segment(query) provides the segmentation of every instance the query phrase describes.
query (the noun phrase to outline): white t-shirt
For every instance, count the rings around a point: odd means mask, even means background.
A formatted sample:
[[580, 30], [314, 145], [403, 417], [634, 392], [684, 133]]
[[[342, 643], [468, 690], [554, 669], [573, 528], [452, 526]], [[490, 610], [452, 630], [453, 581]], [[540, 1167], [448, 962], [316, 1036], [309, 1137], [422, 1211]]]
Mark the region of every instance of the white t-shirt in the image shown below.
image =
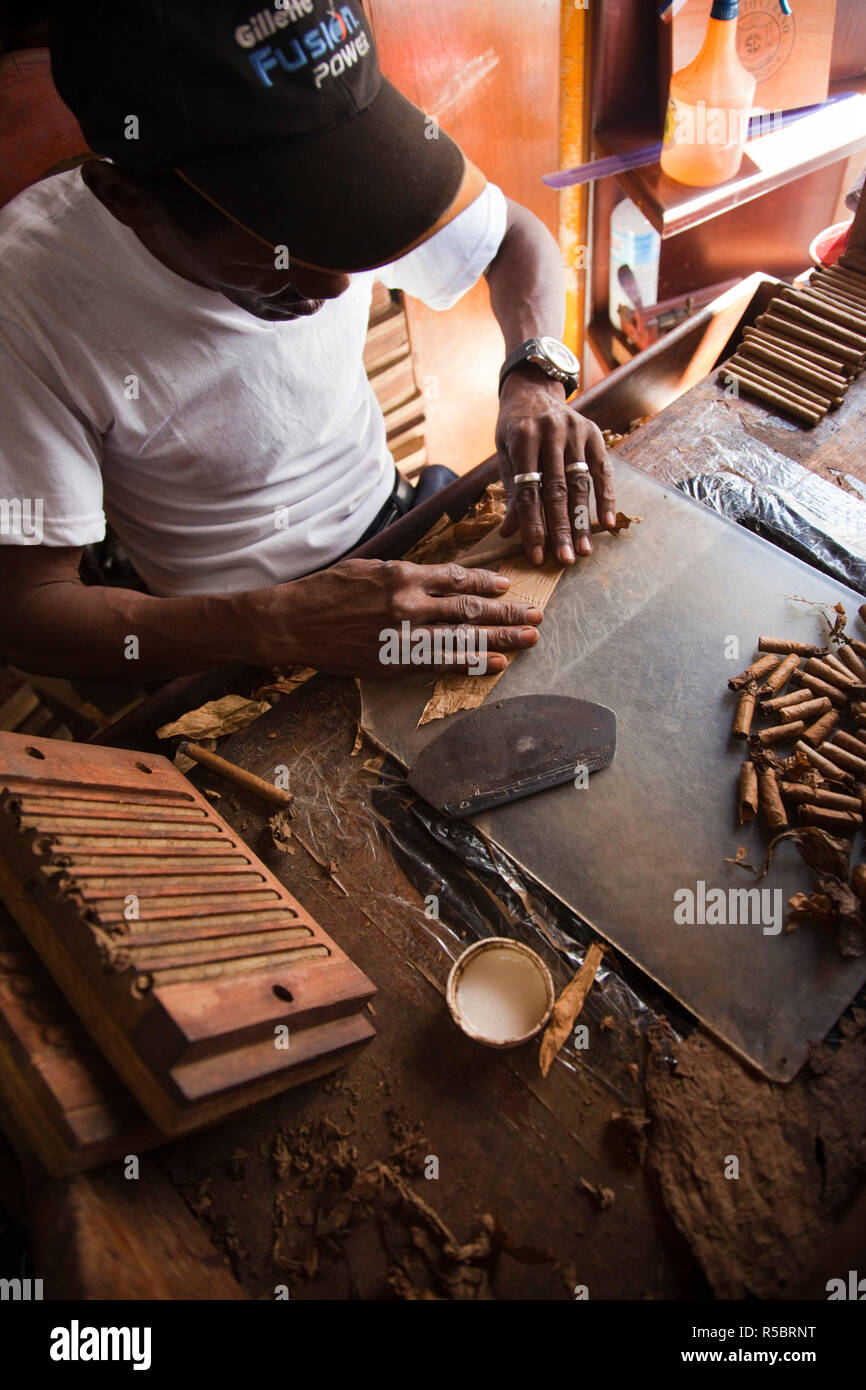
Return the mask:
[[[163, 595], [235, 592], [285, 581], [326, 565], [352, 547], [382, 507], [395, 483], [381, 410], [364, 372], [363, 353], [374, 273], [355, 274], [348, 290], [309, 318], [267, 323], [166, 268], [88, 191], [77, 170], [52, 177], [19, 194], [0, 214], [0, 542], [77, 546], [102, 539], [107, 517], [152, 593]], [[439, 309], [449, 308], [478, 279], [498, 251], [506, 226], [506, 202], [498, 187], [492, 185], [438, 234], [374, 277]], [[32, 523], [41, 504], [41, 529], [16, 523], [16, 498]]]

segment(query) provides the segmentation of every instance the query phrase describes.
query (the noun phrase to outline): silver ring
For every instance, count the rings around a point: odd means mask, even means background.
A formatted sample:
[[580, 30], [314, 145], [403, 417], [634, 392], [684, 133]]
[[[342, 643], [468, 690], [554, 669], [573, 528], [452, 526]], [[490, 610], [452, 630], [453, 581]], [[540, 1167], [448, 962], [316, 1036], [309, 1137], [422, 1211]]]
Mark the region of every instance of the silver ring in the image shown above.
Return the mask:
[[540, 483], [542, 476], [541, 472], [528, 472], [513, 476], [513, 481], [515, 485], [526, 483], [530, 483], [535, 484]]
[[565, 466], [564, 472], [567, 474], [575, 472], [588, 473], [590, 469], [585, 461], [575, 461]]

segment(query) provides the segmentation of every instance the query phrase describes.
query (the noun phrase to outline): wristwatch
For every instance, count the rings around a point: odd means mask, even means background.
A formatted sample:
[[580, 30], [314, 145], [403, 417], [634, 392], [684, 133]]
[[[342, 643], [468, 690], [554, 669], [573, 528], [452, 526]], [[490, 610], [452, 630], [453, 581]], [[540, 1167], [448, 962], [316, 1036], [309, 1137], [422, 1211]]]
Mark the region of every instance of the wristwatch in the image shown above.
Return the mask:
[[546, 336], [527, 340], [507, 357], [500, 372], [499, 383], [500, 394], [505, 379], [516, 368], [527, 362], [537, 366], [550, 377], [564, 383], [567, 398], [578, 388], [580, 373], [580, 365], [576, 356], [566, 345], [556, 338]]

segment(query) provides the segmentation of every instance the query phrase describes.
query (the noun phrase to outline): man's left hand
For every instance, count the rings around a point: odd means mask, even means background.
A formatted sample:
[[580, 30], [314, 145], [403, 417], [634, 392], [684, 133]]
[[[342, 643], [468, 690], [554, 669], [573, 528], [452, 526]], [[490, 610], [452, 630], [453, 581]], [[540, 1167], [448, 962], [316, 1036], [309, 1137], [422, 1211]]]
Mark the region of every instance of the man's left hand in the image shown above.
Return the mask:
[[[599, 520], [610, 531], [616, 527], [616, 506], [611, 470], [600, 429], [566, 402], [564, 385], [545, 376], [538, 368], [530, 365], [511, 372], [503, 384], [496, 436], [500, 470], [506, 488], [507, 512], [500, 532], [506, 537], [519, 529], [525, 554], [536, 564], [543, 563], [548, 546], [552, 557], [564, 564], [573, 564], [576, 552], [587, 556], [592, 550], [590, 523], [590, 494], [593, 490]], [[514, 482], [515, 476], [540, 473], [540, 481]], [[573, 463], [586, 463], [586, 470], [567, 467]]]

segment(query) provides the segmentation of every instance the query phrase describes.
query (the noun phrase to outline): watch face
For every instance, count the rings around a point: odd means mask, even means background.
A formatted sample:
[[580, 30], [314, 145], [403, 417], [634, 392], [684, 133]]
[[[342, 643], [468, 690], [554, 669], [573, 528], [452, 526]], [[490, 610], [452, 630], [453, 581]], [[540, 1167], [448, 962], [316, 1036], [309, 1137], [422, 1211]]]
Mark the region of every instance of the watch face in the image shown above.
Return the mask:
[[551, 337], [542, 337], [539, 341], [541, 349], [556, 368], [571, 375], [577, 375], [579, 368], [578, 358], [562, 342]]

